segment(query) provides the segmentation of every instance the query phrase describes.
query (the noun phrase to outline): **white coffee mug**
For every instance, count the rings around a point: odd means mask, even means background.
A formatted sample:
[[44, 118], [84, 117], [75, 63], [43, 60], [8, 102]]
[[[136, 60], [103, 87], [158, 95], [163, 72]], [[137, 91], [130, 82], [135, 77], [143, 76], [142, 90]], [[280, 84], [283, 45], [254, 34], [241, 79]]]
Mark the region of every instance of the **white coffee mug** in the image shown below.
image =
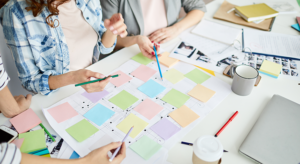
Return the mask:
[[221, 158], [223, 154], [223, 147], [221, 143], [216, 137], [208, 135], [200, 137], [194, 142], [193, 147], [194, 150], [193, 155], [193, 164], [220, 164], [221, 162]]
[[232, 67], [231, 71], [231, 75], [233, 75], [233, 80], [231, 88], [234, 93], [241, 96], [246, 96], [250, 94], [253, 88], [257, 78], [259, 76], [259, 72], [254, 68], [250, 66], [246, 65], [238, 65], [240, 66]]

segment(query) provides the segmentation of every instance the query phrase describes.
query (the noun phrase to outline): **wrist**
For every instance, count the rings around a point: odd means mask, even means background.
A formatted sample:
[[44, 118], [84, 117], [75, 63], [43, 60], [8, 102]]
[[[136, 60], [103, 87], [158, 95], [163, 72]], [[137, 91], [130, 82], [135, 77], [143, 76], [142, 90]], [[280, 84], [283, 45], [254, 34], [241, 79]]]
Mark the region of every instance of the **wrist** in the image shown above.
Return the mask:
[[176, 33], [180, 33], [184, 31], [184, 28], [178, 23], [175, 24], [169, 28], [173, 28], [175, 32]]
[[67, 76], [65, 78], [69, 85], [70, 84], [75, 84], [76, 82], [75, 75], [75, 71], [70, 71], [72, 72], [69, 72], [65, 74]]

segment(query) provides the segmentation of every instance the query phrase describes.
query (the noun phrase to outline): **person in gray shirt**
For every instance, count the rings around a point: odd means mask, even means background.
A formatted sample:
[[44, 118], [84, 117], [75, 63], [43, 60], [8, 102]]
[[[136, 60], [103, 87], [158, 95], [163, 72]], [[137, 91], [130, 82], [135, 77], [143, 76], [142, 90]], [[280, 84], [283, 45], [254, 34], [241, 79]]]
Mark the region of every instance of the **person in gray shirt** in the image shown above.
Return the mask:
[[[124, 18], [124, 21], [127, 27], [128, 36], [124, 38], [118, 37], [117, 42], [116, 48], [118, 49], [136, 44], [138, 45], [143, 55], [151, 59], [155, 58], [154, 54], [153, 45], [157, 45], [154, 43], [164, 43], [172, 39], [188, 28], [200, 22], [203, 17], [206, 10], [205, 3], [201, 0], [100, 0], [101, 6], [102, 6], [103, 20], [111, 17], [115, 13], [121, 13]], [[182, 7], [187, 14], [183, 19], [179, 19], [179, 14]]]

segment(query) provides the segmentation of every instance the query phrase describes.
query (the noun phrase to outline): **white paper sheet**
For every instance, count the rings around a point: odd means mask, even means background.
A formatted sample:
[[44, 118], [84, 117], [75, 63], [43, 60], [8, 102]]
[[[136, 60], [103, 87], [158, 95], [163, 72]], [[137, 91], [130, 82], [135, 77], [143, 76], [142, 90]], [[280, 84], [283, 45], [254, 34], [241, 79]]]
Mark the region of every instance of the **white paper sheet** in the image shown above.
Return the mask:
[[[146, 135], [163, 146], [160, 150], [147, 161], [143, 160], [140, 156], [135, 153], [129, 148], [127, 148], [127, 154], [126, 158], [121, 164], [132, 164], [132, 161], [139, 161], [139, 163], [152, 164], [163, 158], [169, 149], [185, 135], [207, 115], [211, 111], [228, 96], [231, 92], [230, 86], [222, 81], [214, 77], [213, 76], [203, 83], [203, 85], [217, 92], [216, 95], [211, 98], [207, 103], [203, 103], [191, 97], [185, 104], [187, 106], [201, 117], [185, 128], [183, 128], [167, 115], [176, 108], [160, 99], [173, 88], [178, 90], [185, 94], [187, 94], [197, 84], [186, 78], [174, 85], [167, 80], [161, 81], [159, 77], [159, 72], [157, 72], [151, 79], [164, 86], [167, 89], [156, 97], [151, 100], [164, 107], [164, 109], [150, 121], [132, 109], [142, 102], [142, 100], [148, 97], [137, 89], [140, 86], [145, 83], [144, 82], [134, 77], [131, 81], [117, 88], [109, 82], [105, 89], [111, 93], [94, 104], [82, 95], [81, 94], [86, 91], [82, 90], [67, 98], [53, 105], [52, 107], [56, 106], [65, 102], [67, 102], [80, 114], [72, 118], [61, 123], [57, 123], [47, 110], [51, 108], [43, 109], [44, 114], [49, 123], [58, 134], [82, 157], [86, 156], [91, 150], [90, 148], [96, 143], [101, 145], [101, 141], [99, 139], [106, 135], [110, 136], [114, 141], [121, 141], [125, 135], [123, 132], [116, 128], [119, 123], [131, 113], [132, 113], [150, 124], [135, 138], [127, 137], [126, 146], [128, 146], [135, 142], [144, 135]], [[99, 131], [83, 142], [79, 143], [64, 130], [85, 118], [82, 116], [90, 109], [97, 104], [99, 103], [116, 112], [109, 120], [101, 126], [99, 126], [90, 121], [93, 125], [99, 129]], [[167, 140], [164, 140], [151, 130], [149, 128], [162, 118], [167, 118], [181, 129], [180, 131]], [[108, 101], [108, 100], [123, 90], [125, 90], [140, 99], [138, 101], [126, 110], [122, 110], [115, 105]], [[130, 60], [114, 71], [121, 70], [128, 75], [141, 65], [133, 60]], [[180, 62], [172, 67], [185, 74], [196, 68], [188, 63]], [[146, 66], [158, 70], [156, 62], [154, 61]], [[169, 68], [161, 65], [162, 72], [166, 72]], [[211, 84], [215, 84], [217, 86], [212, 86]]]

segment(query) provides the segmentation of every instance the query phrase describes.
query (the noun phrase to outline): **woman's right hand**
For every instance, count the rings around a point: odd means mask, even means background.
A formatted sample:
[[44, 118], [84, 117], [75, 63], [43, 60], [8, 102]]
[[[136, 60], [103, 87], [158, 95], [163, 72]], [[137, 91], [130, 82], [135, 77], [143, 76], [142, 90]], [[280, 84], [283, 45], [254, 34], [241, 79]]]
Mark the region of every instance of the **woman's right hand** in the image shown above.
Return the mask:
[[[74, 84], [76, 84], [90, 81], [91, 77], [93, 77], [97, 79], [104, 78], [105, 76], [97, 72], [89, 71], [91, 70], [82, 69], [77, 71], [72, 72], [72, 75]], [[82, 86], [88, 93], [97, 92], [103, 91], [105, 87], [108, 83], [110, 81], [111, 77], [108, 77], [107, 79], [97, 82], [89, 84], [83, 85]]]
[[[157, 53], [158, 51], [159, 53], [160, 46], [156, 44], [151, 42], [148, 37], [140, 35], [138, 36], [137, 37], [137, 43], [143, 55], [152, 60], [155, 60], [156, 58], [154, 52], [155, 54], [153, 47], [154, 44], [156, 48]], [[158, 55], [159, 58], [162, 55]]]

